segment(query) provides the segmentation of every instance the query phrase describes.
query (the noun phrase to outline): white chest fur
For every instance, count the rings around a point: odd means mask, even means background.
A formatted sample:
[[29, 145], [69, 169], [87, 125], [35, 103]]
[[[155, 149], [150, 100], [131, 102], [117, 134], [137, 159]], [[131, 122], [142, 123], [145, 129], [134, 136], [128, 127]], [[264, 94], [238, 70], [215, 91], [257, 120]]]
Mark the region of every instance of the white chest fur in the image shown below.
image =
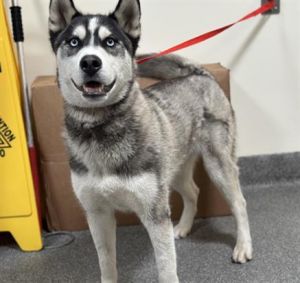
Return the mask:
[[127, 177], [116, 175], [95, 176], [89, 173], [85, 175], [79, 175], [73, 172], [71, 175], [73, 187], [76, 195], [85, 209], [86, 210], [100, 210], [110, 207], [117, 210], [124, 211], [132, 211], [139, 214], [146, 209], [147, 214], [147, 206], [153, 204], [158, 190], [157, 180], [155, 174], [149, 173], [144, 173], [140, 175]]

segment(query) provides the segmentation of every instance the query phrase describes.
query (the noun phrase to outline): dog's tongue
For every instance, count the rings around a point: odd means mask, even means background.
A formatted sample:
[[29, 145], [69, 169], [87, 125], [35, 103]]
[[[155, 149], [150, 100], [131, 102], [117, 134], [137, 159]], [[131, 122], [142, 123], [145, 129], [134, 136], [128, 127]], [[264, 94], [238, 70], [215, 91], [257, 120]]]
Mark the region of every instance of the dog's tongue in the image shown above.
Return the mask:
[[100, 94], [102, 93], [104, 89], [104, 85], [97, 82], [89, 82], [85, 84], [84, 83], [83, 88], [84, 92], [88, 94]]

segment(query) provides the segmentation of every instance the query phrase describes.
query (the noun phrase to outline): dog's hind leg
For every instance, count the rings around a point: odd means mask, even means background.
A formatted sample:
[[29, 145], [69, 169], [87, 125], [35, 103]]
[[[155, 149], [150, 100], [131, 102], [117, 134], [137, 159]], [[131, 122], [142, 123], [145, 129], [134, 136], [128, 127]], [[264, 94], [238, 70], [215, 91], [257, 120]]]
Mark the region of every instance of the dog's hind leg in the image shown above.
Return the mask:
[[234, 262], [243, 263], [252, 259], [252, 243], [251, 239], [245, 200], [242, 194], [239, 183], [238, 172], [234, 150], [235, 120], [230, 117], [228, 121], [216, 120], [206, 121], [201, 132], [202, 137], [200, 145], [205, 167], [211, 179], [222, 193], [225, 197], [231, 209], [236, 221], [237, 227], [237, 241], [234, 249], [232, 258]]
[[196, 212], [197, 212], [197, 202], [199, 193], [199, 189], [195, 183], [193, 177], [194, 166], [196, 159], [195, 157], [191, 157], [185, 164], [182, 169], [176, 177], [172, 185], [173, 189], [180, 193], [183, 200], [184, 208], [179, 222], [174, 228], [174, 237], [177, 239], [186, 237], [191, 230]]

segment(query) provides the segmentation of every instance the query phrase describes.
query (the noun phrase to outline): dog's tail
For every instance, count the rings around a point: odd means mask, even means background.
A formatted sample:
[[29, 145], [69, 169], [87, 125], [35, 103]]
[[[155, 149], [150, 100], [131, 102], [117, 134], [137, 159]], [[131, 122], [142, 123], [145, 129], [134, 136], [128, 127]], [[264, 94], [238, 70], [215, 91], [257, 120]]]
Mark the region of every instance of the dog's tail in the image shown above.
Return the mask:
[[[137, 71], [137, 75], [141, 77], [147, 77], [155, 79], [164, 80], [172, 79], [176, 78], [185, 77], [192, 74], [211, 76], [209, 72], [204, 69], [201, 65], [194, 63], [182, 57], [176, 55], [170, 54], [172, 55], [165, 55], [161, 57], [154, 58], [141, 64], [138, 64]], [[140, 55], [135, 58], [138, 60], [142, 59], [150, 56], [154, 54], [146, 54], [144, 55]]]

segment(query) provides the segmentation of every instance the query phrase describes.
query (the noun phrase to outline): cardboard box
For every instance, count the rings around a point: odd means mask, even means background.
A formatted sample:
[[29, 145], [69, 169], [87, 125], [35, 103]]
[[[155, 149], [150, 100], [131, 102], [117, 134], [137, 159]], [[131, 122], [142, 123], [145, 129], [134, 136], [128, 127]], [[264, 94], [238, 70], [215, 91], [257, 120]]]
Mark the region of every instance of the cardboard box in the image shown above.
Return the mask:
[[[39, 152], [42, 183], [42, 192], [46, 218], [49, 230], [65, 230], [70, 231], [88, 229], [84, 214], [72, 190], [68, 160], [61, 134], [63, 125], [63, 101], [61, 96], [54, 76], [45, 76], [36, 78], [32, 85], [32, 105], [37, 144]], [[194, 172], [194, 178], [200, 189], [197, 217], [205, 217], [229, 215], [230, 211], [223, 198], [209, 179], [203, 167], [201, 159], [200, 158]], [[219, 64], [204, 65], [214, 76], [224, 91], [228, 98], [230, 94], [229, 75], [229, 71]], [[178, 220], [181, 214], [182, 208], [182, 200], [175, 191], [171, 196], [172, 220]], [[132, 214], [117, 213], [117, 220], [119, 225], [129, 225], [139, 223], [137, 217]], [[140, 83], [142, 87], [148, 86], [158, 81], [146, 78], [141, 78]]]

